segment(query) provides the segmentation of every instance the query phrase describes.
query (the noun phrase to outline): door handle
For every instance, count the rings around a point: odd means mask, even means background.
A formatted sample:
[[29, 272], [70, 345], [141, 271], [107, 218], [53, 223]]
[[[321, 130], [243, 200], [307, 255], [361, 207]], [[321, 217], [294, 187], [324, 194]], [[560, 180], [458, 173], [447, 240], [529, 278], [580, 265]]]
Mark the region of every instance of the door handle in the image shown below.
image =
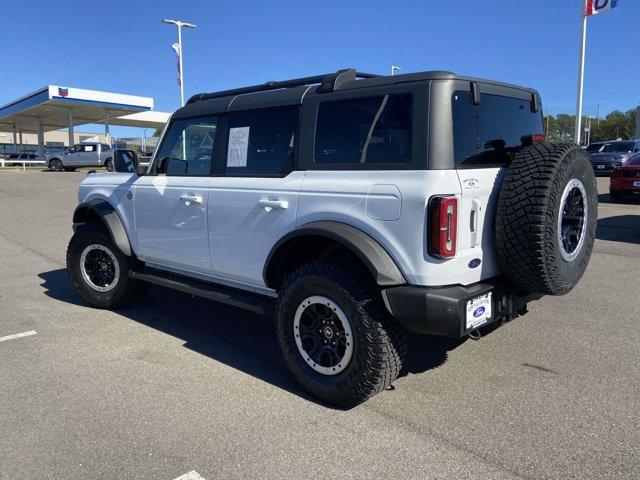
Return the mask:
[[203, 197], [199, 195], [191, 194], [184, 194], [180, 196], [180, 199], [187, 204], [195, 203], [193, 204], [199, 204], [203, 203]]
[[274, 209], [288, 209], [288, 201], [284, 200], [274, 199], [259, 199], [259, 205], [265, 208], [266, 211], [269, 212]]
[[478, 243], [478, 218], [480, 213], [481, 207], [480, 203], [477, 199], [473, 199], [472, 204], [470, 220], [471, 242], [471, 247], [475, 247]]

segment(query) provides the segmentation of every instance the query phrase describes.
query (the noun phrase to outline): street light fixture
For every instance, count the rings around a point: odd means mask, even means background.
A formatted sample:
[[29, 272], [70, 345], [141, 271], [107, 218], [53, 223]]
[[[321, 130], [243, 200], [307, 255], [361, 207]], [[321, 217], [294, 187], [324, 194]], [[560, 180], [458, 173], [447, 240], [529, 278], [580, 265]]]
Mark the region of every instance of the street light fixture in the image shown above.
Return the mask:
[[178, 20], [170, 19], [163, 19], [161, 23], [176, 25], [178, 33], [178, 43], [171, 46], [171, 47], [176, 53], [178, 57], [178, 83], [180, 87], [180, 96], [181, 106], [184, 106], [184, 76], [183, 71], [182, 48], [182, 34], [181, 32], [182, 28], [195, 29], [196, 25]]
[[398, 66], [394, 65], [391, 65], [391, 67], [390, 72], [392, 76], [396, 74], [398, 71], [402, 70], [402, 68]]

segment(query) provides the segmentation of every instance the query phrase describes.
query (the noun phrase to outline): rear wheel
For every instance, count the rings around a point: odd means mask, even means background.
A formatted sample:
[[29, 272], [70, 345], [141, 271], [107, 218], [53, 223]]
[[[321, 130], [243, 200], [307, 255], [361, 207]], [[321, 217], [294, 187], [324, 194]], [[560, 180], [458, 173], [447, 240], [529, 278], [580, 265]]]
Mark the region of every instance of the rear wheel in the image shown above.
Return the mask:
[[67, 252], [67, 267], [70, 278], [76, 291], [81, 298], [94, 307], [109, 309], [113, 309], [125, 306], [139, 299], [147, 292], [149, 285], [145, 282], [129, 278], [128, 273], [133, 265], [133, 260], [122, 253], [113, 243], [109, 235], [101, 226], [94, 224], [89, 224], [79, 228], [70, 241]]
[[63, 171], [64, 167], [62, 163], [59, 159], [52, 159], [49, 164], [50, 171], [57, 172]]
[[110, 158], [105, 161], [105, 166], [108, 172], [114, 172], [115, 169], [113, 161], [111, 158]]
[[279, 344], [287, 364], [298, 381], [309, 391], [323, 400], [346, 408], [354, 406], [388, 387], [398, 377], [406, 352], [406, 334], [385, 309], [378, 290], [366, 271], [357, 266], [328, 261], [318, 261], [301, 266], [287, 277], [281, 289], [276, 312], [276, 319]]

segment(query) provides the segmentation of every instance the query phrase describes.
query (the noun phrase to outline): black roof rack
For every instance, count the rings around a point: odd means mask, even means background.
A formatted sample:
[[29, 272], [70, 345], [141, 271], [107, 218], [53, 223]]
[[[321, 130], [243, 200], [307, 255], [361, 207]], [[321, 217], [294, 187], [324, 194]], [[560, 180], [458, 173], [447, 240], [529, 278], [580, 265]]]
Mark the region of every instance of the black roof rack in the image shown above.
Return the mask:
[[319, 92], [331, 92], [337, 89], [341, 83], [359, 78], [363, 79], [377, 77], [378, 75], [366, 73], [358, 72], [354, 69], [343, 69], [336, 72], [322, 75], [312, 76], [283, 81], [271, 81], [263, 84], [211, 93], [202, 93], [194, 95], [188, 100], [187, 105], [198, 101], [258, 92], [309, 85], [319, 83]]

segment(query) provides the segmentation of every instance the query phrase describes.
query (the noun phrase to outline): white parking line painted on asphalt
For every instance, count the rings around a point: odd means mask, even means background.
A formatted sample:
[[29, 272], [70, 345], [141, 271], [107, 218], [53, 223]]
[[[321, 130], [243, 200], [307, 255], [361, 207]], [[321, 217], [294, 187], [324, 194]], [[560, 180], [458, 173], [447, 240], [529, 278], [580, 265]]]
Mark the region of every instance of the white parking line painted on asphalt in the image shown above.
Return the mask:
[[176, 478], [175, 480], [206, 480], [201, 476], [194, 470], [193, 470], [189, 472]]
[[35, 335], [38, 333], [35, 331], [26, 331], [28, 332], [24, 332], [0, 337], [0, 342], [11, 340], [15, 339], [30, 336]]

